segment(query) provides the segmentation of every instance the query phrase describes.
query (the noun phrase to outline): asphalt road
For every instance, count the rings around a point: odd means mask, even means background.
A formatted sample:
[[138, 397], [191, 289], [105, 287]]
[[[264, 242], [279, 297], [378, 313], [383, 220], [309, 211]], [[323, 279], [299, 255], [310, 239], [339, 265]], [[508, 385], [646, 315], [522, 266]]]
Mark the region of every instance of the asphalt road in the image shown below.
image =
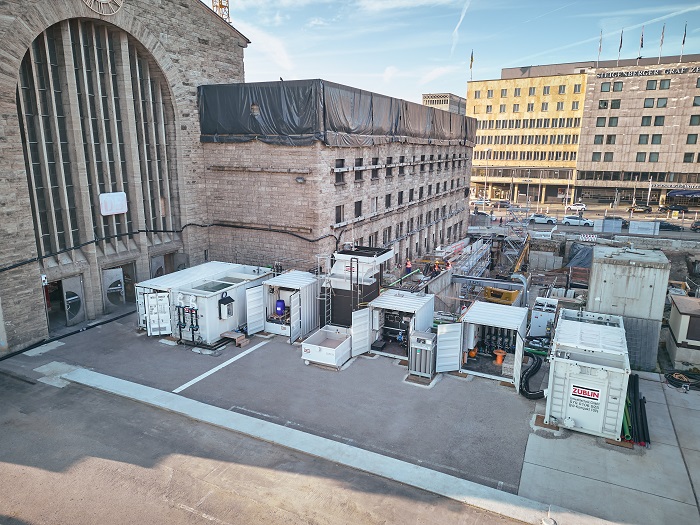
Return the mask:
[[15, 525], [160, 523], [169, 525], [202, 524], [319, 524], [374, 523], [509, 524], [517, 522], [409, 487], [201, 423], [160, 410], [72, 384], [61, 389], [0, 372], [0, 479], [3, 485], [0, 500], [0, 524]]
[[[700, 232], [691, 232], [690, 227], [694, 220], [700, 220], [700, 210], [691, 209], [688, 213], [682, 214], [676, 219], [672, 218], [670, 213], [654, 211], [650, 213], [636, 213], [632, 214], [626, 211], [627, 206], [612, 209], [607, 206], [595, 204], [588, 206], [583, 216], [588, 219], [594, 220], [601, 219], [607, 216], [615, 216], [622, 217], [627, 220], [644, 221], [662, 220], [681, 226], [684, 231], [660, 231], [659, 237], [674, 239], [693, 240], [700, 240]], [[577, 233], [593, 233], [593, 227], [577, 226], [564, 226], [561, 222], [565, 215], [577, 215], [577, 212], [566, 212], [561, 204], [550, 204], [539, 206], [531, 206], [529, 213], [520, 212], [519, 216], [524, 217], [534, 213], [543, 213], [558, 218], [557, 231]], [[504, 223], [513, 217], [506, 209], [495, 209], [493, 215], [496, 219], [495, 224], [499, 218], [503, 217]], [[552, 226], [545, 224], [530, 224], [530, 228], [536, 230], [551, 230]], [[621, 235], [628, 235], [628, 229], [623, 229]], [[491, 212], [491, 208], [487, 208], [483, 211]]]

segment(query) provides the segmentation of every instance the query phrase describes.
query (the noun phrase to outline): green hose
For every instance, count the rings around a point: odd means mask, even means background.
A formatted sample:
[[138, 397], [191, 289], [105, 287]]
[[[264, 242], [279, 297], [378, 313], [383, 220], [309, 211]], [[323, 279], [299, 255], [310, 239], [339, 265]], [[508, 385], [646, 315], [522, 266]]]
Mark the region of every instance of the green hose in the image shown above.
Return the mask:
[[628, 408], [626, 402], [625, 406], [623, 418], [623, 426], [624, 436], [626, 440], [630, 440], [631, 438], [631, 433], [629, 429], [629, 424], [630, 418]]
[[536, 350], [529, 347], [525, 347], [524, 350], [527, 351], [528, 351], [536, 355], [544, 356], [544, 357], [548, 356], [548, 351]]

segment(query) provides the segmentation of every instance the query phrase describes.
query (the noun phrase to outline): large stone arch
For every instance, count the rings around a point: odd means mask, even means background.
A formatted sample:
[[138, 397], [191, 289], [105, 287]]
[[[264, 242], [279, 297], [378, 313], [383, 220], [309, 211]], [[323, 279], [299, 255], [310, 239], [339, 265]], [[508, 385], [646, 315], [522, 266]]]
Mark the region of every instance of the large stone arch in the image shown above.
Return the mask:
[[[42, 325], [43, 310], [41, 268], [37, 261], [38, 249], [28, 228], [33, 222], [16, 100], [20, 68], [23, 58], [36, 38], [52, 26], [63, 21], [80, 19], [109, 24], [126, 33], [143, 47], [163, 75], [165, 88], [168, 92], [173, 121], [174, 161], [178, 167], [175, 182], [180, 189], [186, 187], [184, 177], [196, 178], [194, 163], [199, 146], [195, 135], [197, 127], [196, 85], [206, 82], [235, 82], [243, 80], [243, 50], [249, 41], [219, 19], [198, 0], [157, 3], [145, 0], [125, 0], [124, 6], [113, 16], [101, 16], [89, 9], [82, 0], [64, 0], [60, 2], [48, 2], [40, 0], [7, 0], [2, 7], [3, 15], [0, 19], [0, 37], [3, 43], [3, 52], [0, 58], [0, 181], [4, 188], [0, 193], [0, 238], [3, 248], [0, 252], [0, 327], [0, 352], [22, 348], [47, 336], [46, 327]], [[86, 272], [94, 264], [88, 261], [83, 265]]]

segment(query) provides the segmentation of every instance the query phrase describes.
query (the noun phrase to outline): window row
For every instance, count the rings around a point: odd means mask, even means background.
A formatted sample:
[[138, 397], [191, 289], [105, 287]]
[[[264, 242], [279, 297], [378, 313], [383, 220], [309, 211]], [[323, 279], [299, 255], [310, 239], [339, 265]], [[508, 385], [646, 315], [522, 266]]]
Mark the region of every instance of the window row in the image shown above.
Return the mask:
[[518, 129], [522, 128], [526, 129], [549, 128], [578, 128], [581, 124], [581, 118], [557, 118], [517, 119], [477, 120], [477, 129]]
[[[436, 156], [432, 154], [428, 155], [413, 156], [411, 160], [407, 160], [405, 156], [398, 157], [398, 163], [394, 163], [394, 157], [386, 157], [386, 163], [383, 167], [387, 178], [393, 177], [395, 167], [399, 176], [405, 175], [405, 165], [419, 166], [419, 172], [433, 172], [436, 166], [437, 171], [450, 168], [450, 162], [453, 169], [462, 167], [462, 161], [468, 161], [467, 157], [460, 154], [452, 154], [452, 159], [446, 154], [443, 159], [442, 153]], [[371, 158], [371, 165], [364, 165], [364, 158], [355, 158], [353, 167], [346, 167], [346, 159], [336, 159], [334, 170], [336, 184], [345, 184], [345, 172], [354, 171], [354, 180], [359, 181], [364, 180], [365, 171], [369, 171], [371, 180], [375, 180], [379, 179], [379, 173], [382, 168], [379, 157]]]
[[[405, 222], [407, 229], [407, 233], [447, 218], [458, 211], [456, 203], [435, 208], [435, 210], [428, 211], [425, 215], [421, 214], [415, 218], [411, 218]], [[369, 213], [377, 213], [379, 204], [379, 197], [371, 197], [368, 203], [362, 200], [354, 201], [352, 212], [352, 217], [348, 215], [344, 204], [336, 205], [335, 210], [335, 224], [343, 223], [352, 218], [358, 219], [363, 217], [367, 207], [369, 204]], [[396, 230], [397, 237], [402, 237], [404, 233], [404, 221], [397, 223]], [[388, 228], [389, 232], [392, 228]]]
[[536, 151], [528, 150], [518, 151], [502, 150], [489, 152], [493, 153], [487, 157], [487, 151], [475, 151], [474, 156], [475, 160], [545, 160], [572, 161], [576, 160], [576, 152], [562, 151]]
[[[651, 142], [649, 142], [650, 134], [639, 134], [638, 144], [661, 144], [662, 138], [662, 134], [651, 134]], [[611, 134], [606, 135], [600, 134], [596, 134], [594, 137], [593, 144], [616, 144], [616, 134]], [[688, 144], [694, 144], [697, 142], [690, 142], [694, 136], [697, 141], [697, 135], [688, 135]]]
[[[526, 112], [535, 112], [535, 103], [527, 103], [526, 108]], [[549, 102], [542, 102], [540, 108], [541, 112], [549, 111]], [[556, 111], [564, 111], [564, 101], [556, 102]], [[507, 104], [499, 104], [499, 113], [507, 113]], [[572, 101], [571, 110], [575, 111], [579, 109], [579, 101]], [[513, 114], [521, 111], [520, 104], [513, 104], [512, 109]], [[493, 105], [486, 105], [485, 110], [487, 114], [493, 113]], [[479, 114], [479, 106], [474, 106], [473, 111], [474, 114]]]
[[561, 134], [559, 135], [496, 135], [481, 135], [477, 136], [477, 144], [495, 145], [502, 144], [514, 145], [523, 144], [578, 144], [579, 134]]
[[[566, 95], [567, 85], [559, 85], [556, 92], [560, 95]], [[537, 88], [533, 86], [528, 88], [528, 96], [537, 96]], [[542, 90], [542, 95], [551, 95], [551, 86], [544, 86]], [[500, 91], [500, 98], [508, 98], [508, 89], [503, 87]], [[513, 97], [520, 97], [522, 92], [520, 87], [513, 88]], [[578, 94], [581, 93], [581, 84], [574, 84], [573, 89], [574, 94]], [[494, 90], [489, 88], [486, 92], [487, 98], [494, 98]], [[481, 90], [474, 90], [474, 99], [481, 99]]]

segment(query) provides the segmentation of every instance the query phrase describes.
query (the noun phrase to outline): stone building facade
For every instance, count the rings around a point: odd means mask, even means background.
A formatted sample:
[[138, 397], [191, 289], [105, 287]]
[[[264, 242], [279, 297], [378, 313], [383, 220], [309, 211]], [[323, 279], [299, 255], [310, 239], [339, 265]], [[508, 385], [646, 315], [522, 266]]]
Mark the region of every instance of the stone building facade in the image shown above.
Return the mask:
[[475, 126], [473, 119], [400, 100], [321, 80], [302, 80], [289, 82], [267, 82], [228, 86], [204, 86], [200, 92], [204, 150], [204, 189], [211, 226], [207, 227], [209, 246], [207, 257], [258, 264], [277, 262], [286, 268], [309, 269], [316, 267], [316, 255], [329, 255], [346, 243], [375, 247], [393, 247], [396, 256], [389, 266], [403, 265], [406, 259], [429, 253], [466, 235], [468, 211], [467, 202]]
[[[209, 82], [243, 82], [243, 51], [249, 41], [198, 0], [167, 1], [129, 0], [121, 2], [9, 0], [0, 4], [0, 34], [3, 44], [0, 72], [0, 207], [3, 217], [0, 228], [0, 352], [20, 349], [48, 337], [51, 316], [62, 318], [64, 325], [100, 315], [111, 308], [110, 295], [129, 293], [129, 285], [158, 271], [170, 271], [183, 256], [190, 232], [178, 233], [184, 224], [205, 221], [206, 195], [188, 189], [198, 187], [203, 148], [198, 139], [197, 86]], [[125, 193], [128, 212], [103, 216], [100, 194]], [[206, 238], [191, 241], [196, 252], [202, 252]], [[122, 273], [122, 281], [112, 281], [114, 271]], [[45, 300], [51, 300], [52, 306], [45, 316]]]
[[[467, 202], [472, 146], [437, 146], [426, 144], [389, 143], [377, 146], [349, 147], [331, 147], [318, 142], [309, 146], [278, 146], [255, 141], [244, 144], [205, 144], [205, 175], [200, 183], [205, 185], [208, 212], [215, 226], [208, 228], [209, 259], [258, 264], [280, 263], [287, 268], [309, 269], [314, 267], [317, 254], [330, 254], [347, 241], [356, 245], [393, 247], [395, 252], [394, 265], [403, 265], [406, 259], [429, 253], [437, 246], [452, 243], [466, 235], [468, 217]], [[191, 253], [191, 260], [201, 260], [201, 255]]]
[[[134, 300], [133, 283], [209, 260], [281, 265], [286, 268], [311, 269], [318, 254], [330, 254], [342, 243], [394, 246], [397, 264], [464, 236], [467, 225], [466, 202], [474, 128], [470, 123], [470, 140], [436, 140], [431, 127], [460, 125], [463, 138], [467, 119], [425, 107], [413, 116], [422, 129], [377, 142], [346, 132], [353, 145], [315, 140], [304, 145], [275, 145], [256, 140], [238, 143], [202, 142], [199, 89], [205, 85], [244, 85], [243, 51], [250, 42], [198, 0], [63, 1], [9, 0], [0, 4], [0, 36], [3, 42], [0, 72], [0, 209], [0, 353], [23, 349], [87, 319], [120, 309], [123, 300]], [[395, 107], [407, 111], [409, 103], [385, 97]]]

